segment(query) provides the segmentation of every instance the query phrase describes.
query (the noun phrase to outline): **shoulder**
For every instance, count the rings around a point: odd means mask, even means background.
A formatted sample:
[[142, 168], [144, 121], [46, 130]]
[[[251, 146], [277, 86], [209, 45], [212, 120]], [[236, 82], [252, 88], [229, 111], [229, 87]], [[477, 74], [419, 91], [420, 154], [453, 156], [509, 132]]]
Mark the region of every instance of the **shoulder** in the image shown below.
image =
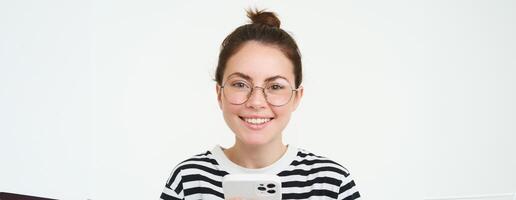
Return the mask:
[[183, 166], [187, 165], [186, 166], [194, 164], [203, 165], [218, 165], [217, 161], [214, 159], [212, 155], [213, 155], [211, 151], [210, 152], [209, 150], [202, 153], [197, 154], [191, 157], [180, 162], [177, 166], [178, 167]]
[[[314, 196], [327, 196], [333, 199], [357, 199], [360, 197], [354, 181], [348, 169], [339, 163], [327, 157], [315, 154], [304, 149], [298, 148], [295, 158], [287, 169], [278, 174], [283, 181], [282, 185], [286, 188], [287, 193], [286, 196], [294, 198], [302, 198]], [[312, 188], [325, 188], [320, 190]]]
[[189, 158], [184, 160], [176, 165], [172, 173], [175, 174], [181, 173], [182, 174], [202, 174], [207, 173], [219, 176], [222, 176], [226, 174], [225, 172], [219, 170], [219, 164], [215, 158], [213, 157], [213, 153], [210, 151], [205, 151], [205, 152], [192, 156]]
[[219, 170], [219, 165], [217, 161], [213, 158], [213, 154], [210, 150], [193, 156], [189, 158], [184, 160], [175, 166], [170, 174], [169, 178], [167, 181], [167, 186], [176, 185], [180, 183], [186, 181], [182, 179], [195, 179], [207, 177], [219, 177], [226, 176], [227, 172]]
[[307, 150], [300, 148], [298, 148], [297, 154], [294, 160], [291, 164], [294, 168], [309, 170], [313, 172], [330, 172], [342, 176], [347, 177], [351, 174], [348, 169], [339, 163], [327, 157], [321, 155], [315, 154]]
[[218, 163], [213, 157], [212, 151], [207, 151], [202, 153], [201, 153], [184, 160], [175, 166], [170, 175], [167, 181], [161, 197], [163, 199], [183, 199], [185, 195], [191, 195], [191, 192], [195, 190], [199, 184], [197, 183], [204, 182], [212, 184], [206, 187], [210, 188], [208, 192], [219, 197], [223, 196], [220, 192], [216, 191], [217, 186], [221, 184], [219, 179], [228, 173], [224, 171], [219, 170]]

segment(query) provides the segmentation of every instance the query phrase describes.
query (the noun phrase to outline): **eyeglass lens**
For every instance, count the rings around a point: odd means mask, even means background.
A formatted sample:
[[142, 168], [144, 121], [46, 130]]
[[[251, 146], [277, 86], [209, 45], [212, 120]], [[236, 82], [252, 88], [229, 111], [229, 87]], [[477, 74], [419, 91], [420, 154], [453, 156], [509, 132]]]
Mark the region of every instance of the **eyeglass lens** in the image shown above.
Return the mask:
[[225, 96], [230, 103], [235, 104], [242, 104], [246, 102], [252, 94], [251, 93], [261, 89], [263, 90], [265, 97], [268, 103], [275, 106], [280, 106], [284, 105], [290, 101], [293, 91], [290, 83], [286, 80], [282, 78], [277, 78], [271, 81], [266, 82], [263, 87], [256, 87], [251, 83], [244, 79], [239, 77], [234, 77], [227, 80], [223, 87], [223, 91]]

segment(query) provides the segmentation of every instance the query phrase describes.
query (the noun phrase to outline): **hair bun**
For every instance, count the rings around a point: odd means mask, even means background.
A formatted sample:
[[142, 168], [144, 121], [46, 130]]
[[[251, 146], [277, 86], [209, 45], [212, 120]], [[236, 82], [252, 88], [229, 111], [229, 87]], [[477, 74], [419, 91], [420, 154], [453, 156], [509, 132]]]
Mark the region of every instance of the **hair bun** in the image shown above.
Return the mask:
[[248, 10], [247, 11], [247, 15], [251, 20], [253, 24], [262, 24], [268, 26], [279, 28], [280, 28], [280, 21], [276, 16], [276, 14], [272, 12], [268, 12], [264, 10], [259, 10], [255, 9], [255, 10], [250, 9]]

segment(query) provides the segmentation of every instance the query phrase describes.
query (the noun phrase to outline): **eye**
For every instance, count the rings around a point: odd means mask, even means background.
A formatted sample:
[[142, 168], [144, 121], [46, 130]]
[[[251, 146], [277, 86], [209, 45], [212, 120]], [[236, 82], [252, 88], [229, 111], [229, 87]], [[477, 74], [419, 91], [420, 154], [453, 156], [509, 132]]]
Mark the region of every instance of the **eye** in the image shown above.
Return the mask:
[[276, 90], [280, 90], [286, 88], [283, 86], [278, 84], [274, 84], [270, 86], [269, 89]]
[[249, 87], [245, 82], [237, 81], [239, 82], [235, 82], [231, 84], [232, 87], [239, 88], [249, 88]]

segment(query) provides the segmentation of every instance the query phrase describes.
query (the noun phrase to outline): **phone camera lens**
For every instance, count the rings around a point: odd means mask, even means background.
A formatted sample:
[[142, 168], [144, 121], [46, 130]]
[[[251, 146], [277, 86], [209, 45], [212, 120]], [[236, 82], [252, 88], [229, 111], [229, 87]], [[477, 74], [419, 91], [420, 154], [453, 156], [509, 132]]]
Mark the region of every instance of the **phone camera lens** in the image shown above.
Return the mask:
[[275, 193], [275, 190], [268, 190], [267, 192], [271, 194]]
[[265, 187], [258, 187], [258, 190], [263, 191], [267, 190], [266, 189]]
[[274, 184], [270, 183], [272, 184], [267, 184], [267, 187], [270, 188], [274, 188], [275, 186], [275, 184]]

